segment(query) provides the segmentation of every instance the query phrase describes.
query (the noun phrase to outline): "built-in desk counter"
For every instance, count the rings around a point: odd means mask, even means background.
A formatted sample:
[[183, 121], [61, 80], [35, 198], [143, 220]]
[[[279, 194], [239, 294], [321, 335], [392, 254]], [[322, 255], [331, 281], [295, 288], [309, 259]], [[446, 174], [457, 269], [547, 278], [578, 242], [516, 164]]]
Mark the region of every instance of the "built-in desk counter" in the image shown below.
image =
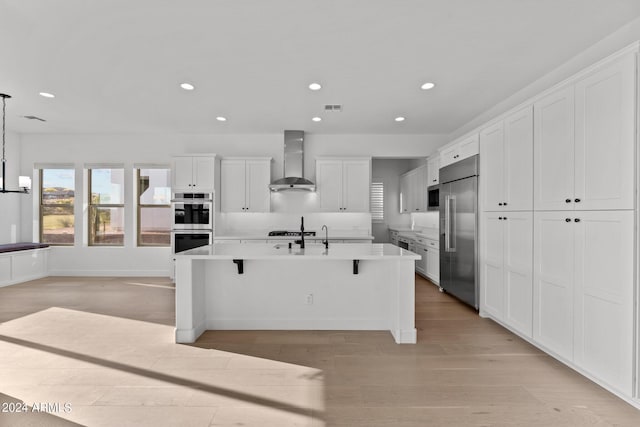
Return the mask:
[[416, 332], [414, 322], [414, 263], [418, 255], [389, 244], [330, 244], [328, 249], [318, 244], [307, 245], [303, 250], [296, 245], [290, 250], [286, 244], [216, 244], [190, 250], [176, 255], [176, 342], [194, 342], [206, 329], [244, 329], [267, 330], [271, 329], [304, 330], [390, 330], [397, 343], [416, 343]]

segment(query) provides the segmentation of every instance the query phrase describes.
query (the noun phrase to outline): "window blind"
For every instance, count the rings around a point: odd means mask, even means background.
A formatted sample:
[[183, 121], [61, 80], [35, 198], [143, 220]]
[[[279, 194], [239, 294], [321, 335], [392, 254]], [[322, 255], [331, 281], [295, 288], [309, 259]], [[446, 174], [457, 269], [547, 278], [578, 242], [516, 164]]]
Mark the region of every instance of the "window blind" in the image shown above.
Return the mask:
[[384, 222], [384, 182], [372, 182], [370, 190], [370, 205], [372, 220], [374, 222]]

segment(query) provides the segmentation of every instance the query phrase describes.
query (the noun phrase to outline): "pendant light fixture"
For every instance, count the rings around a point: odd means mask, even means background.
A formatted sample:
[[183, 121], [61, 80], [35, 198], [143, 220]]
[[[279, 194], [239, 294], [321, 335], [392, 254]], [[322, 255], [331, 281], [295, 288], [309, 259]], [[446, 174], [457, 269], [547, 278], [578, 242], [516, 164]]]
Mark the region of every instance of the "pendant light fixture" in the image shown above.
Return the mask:
[[6, 99], [12, 97], [9, 95], [0, 93], [0, 97], [2, 98], [2, 185], [0, 191], [0, 193], [16, 193], [29, 194], [29, 189], [26, 185], [19, 190], [6, 190], [6, 164], [5, 147], [6, 143], [5, 138], [5, 121]]

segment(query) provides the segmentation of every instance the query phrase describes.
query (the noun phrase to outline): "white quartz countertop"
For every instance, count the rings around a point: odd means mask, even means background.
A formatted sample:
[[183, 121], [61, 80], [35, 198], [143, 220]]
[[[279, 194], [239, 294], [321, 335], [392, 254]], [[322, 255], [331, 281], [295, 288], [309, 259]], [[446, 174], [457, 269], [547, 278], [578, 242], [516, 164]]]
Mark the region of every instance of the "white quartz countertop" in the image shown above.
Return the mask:
[[295, 259], [302, 260], [395, 260], [403, 259], [414, 260], [422, 259], [419, 255], [390, 244], [330, 243], [328, 250], [321, 244], [308, 244], [305, 249], [301, 249], [295, 245], [293, 249], [288, 249], [288, 244], [259, 243], [250, 245], [225, 243], [226, 244], [215, 244], [201, 247], [175, 254], [176, 259], [184, 258], [199, 259], [224, 260], [240, 259], [249, 260], [291, 260]]
[[[236, 235], [228, 235], [214, 236], [214, 240], [283, 240], [285, 241], [296, 240], [300, 238], [299, 236], [268, 236], [264, 234], [252, 234], [242, 235], [238, 234]], [[329, 234], [329, 241], [334, 240], [372, 240], [375, 238], [371, 235], [349, 235], [345, 234], [333, 235]], [[305, 236], [305, 240], [324, 240], [324, 234], [317, 232], [315, 236]]]
[[420, 231], [416, 232], [416, 236], [429, 239], [435, 240], [439, 240], [439, 230], [436, 228], [427, 228], [429, 229], [424, 229]]

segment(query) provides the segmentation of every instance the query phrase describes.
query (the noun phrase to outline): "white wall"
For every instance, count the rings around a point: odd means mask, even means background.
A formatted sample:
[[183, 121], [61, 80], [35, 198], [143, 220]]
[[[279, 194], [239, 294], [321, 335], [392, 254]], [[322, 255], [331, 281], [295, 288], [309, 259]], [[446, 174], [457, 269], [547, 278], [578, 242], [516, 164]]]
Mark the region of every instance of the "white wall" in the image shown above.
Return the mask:
[[576, 54], [573, 58], [554, 69], [496, 105], [457, 129], [448, 136], [447, 141], [451, 141], [471, 131], [512, 108], [513, 108], [556, 84], [568, 78], [574, 74], [608, 56], [640, 39], [640, 18], [637, 18], [587, 49]]
[[[33, 163], [74, 163], [78, 172], [87, 163], [124, 163], [129, 194], [133, 189], [133, 164], [138, 163], [170, 163], [171, 155], [186, 153], [215, 153], [221, 156], [262, 156], [273, 157], [272, 178], [282, 177], [283, 134], [215, 135], [146, 135], [27, 134], [20, 136], [22, 141], [20, 162], [22, 175], [33, 175]], [[88, 247], [77, 238], [75, 247], [54, 247], [51, 252], [50, 265], [53, 274], [104, 275], [167, 275], [169, 271], [170, 250], [166, 248], [139, 248], [135, 246], [135, 232], [133, 228], [133, 196], [127, 195], [126, 200], [127, 236], [124, 247]], [[305, 149], [305, 176], [315, 180], [315, 156], [345, 156], [426, 157], [445, 141], [445, 135], [320, 135], [306, 134]], [[244, 227], [248, 221], [252, 224], [282, 224], [292, 221], [283, 211], [284, 206], [292, 206], [302, 201], [299, 212], [310, 212], [304, 206], [305, 200], [288, 200], [284, 202], [275, 200], [274, 213], [249, 220], [247, 216], [240, 220], [234, 214], [225, 218], [226, 223], [217, 223], [217, 227], [227, 228]], [[31, 196], [22, 196], [21, 210], [22, 228], [22, 240], [36, 240], [33, 234], [34, 208]], [[322, 216], [315, 218], [316, 222], [330, 220], [334, 227], [359, 228], [367, 222], [366, 216], [357, 215], [346, 222], [347, 215], [336, 218]], [[76, 193], [82, 196], [86, 191], [81, 173], [77, 173]], [[87, 226], [79, 223], [76, 232]]]
[[379, 243], [385, 243], [389, 242], [388, 229], [389, 225], [404, 227], [411, 227], [411, 219], [410, 214], [406, 214], [400, 213], [399, 203], [400, 195], [400, 175], [411, 169], [411, 160], [405, 159], [374, 159], [372, 162], [372, 176], [373, 180], [381, 180], [384, 184], [384, 209], [385, 223], [374, 223], [372, 227], [372, 232], [374, 236], [374, 242]]
[[[21, 227], [21, 206], [23, 199], [29, 199], [29, 195], [6, 193], [8, 194], [0, 194], [0, 244], [14, 243], [20, 240], [21, 235], [20, 231]], [[6, 132], [5, 136], [6, 146], [6, 168], [7, 178], [6, 188], [9, 190], [18, 190], [18, 178], [21, 168], [19, 144], [20, 144], [20, 138], [17, 134], [10, 132]]]

